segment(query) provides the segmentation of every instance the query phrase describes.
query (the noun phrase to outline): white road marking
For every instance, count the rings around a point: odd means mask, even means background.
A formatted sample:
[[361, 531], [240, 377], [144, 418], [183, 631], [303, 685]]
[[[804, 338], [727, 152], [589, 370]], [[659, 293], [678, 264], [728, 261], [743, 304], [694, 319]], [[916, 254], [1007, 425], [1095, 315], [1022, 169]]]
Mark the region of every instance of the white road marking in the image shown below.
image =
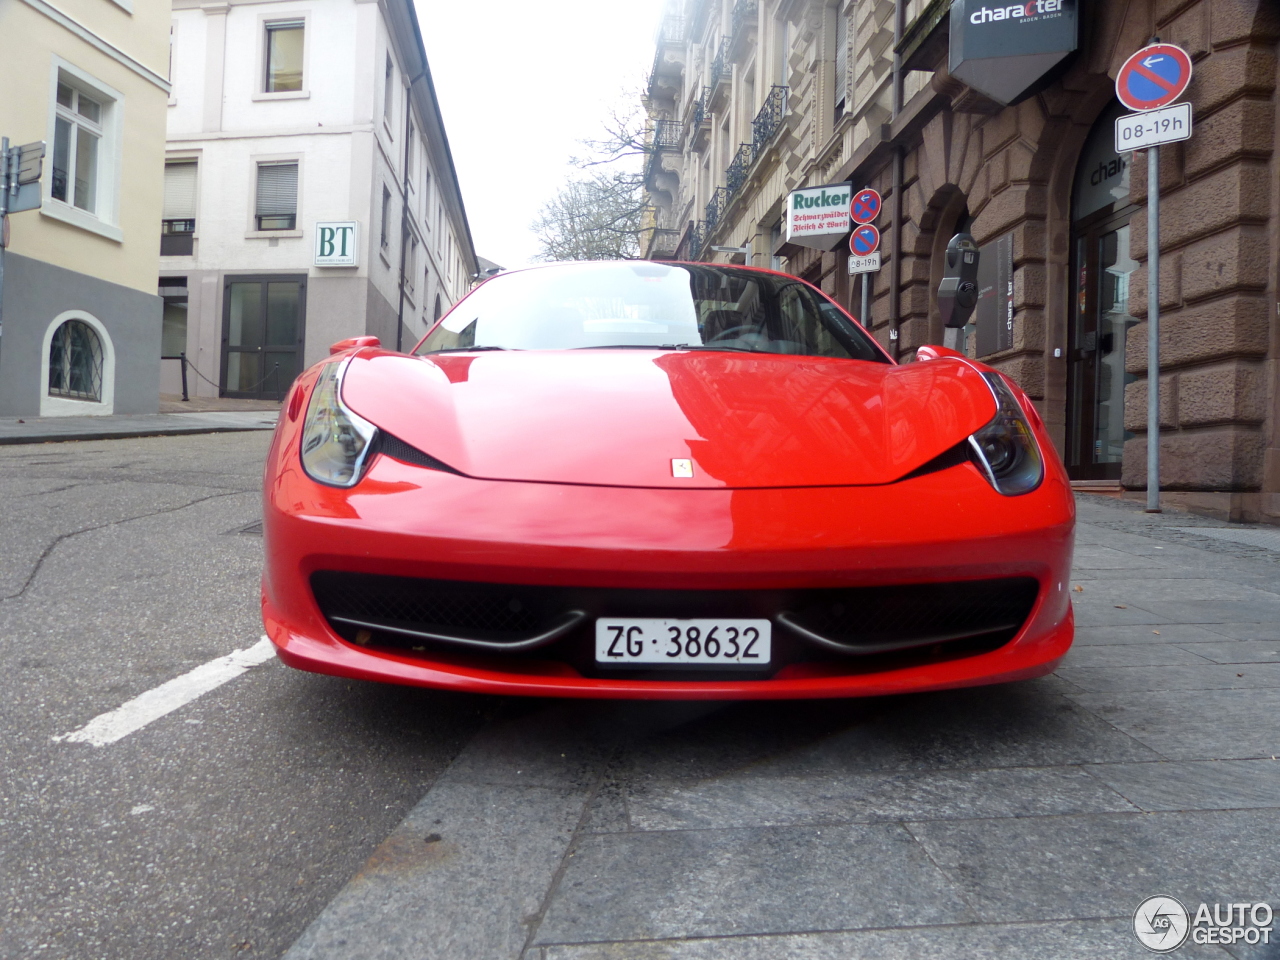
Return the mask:
[[241, 675], [251, 668], [270, 660], [274, 655], [274, 647], [264, 635], [257, 643], [250, 647], [213, 660], [138, 696], [116, 709], [98, 716], [77, 730], [53, 737], [57, 742], [84, 742], [98, 748], [113, 743]]

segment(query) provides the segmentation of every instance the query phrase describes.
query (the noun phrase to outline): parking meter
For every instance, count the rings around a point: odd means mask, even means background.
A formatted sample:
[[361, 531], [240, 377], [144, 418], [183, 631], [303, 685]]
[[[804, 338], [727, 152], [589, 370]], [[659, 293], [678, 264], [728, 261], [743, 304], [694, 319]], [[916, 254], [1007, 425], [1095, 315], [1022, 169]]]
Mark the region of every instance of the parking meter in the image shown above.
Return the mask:
[[974, 311], [978, 298], [977, 275], [978, 271], [979, 249], [969, 233], [957, 233], [949, 242], [946, 253], [946, 269], [938, 290], [938, 306], [946, 328], [963, 328]]

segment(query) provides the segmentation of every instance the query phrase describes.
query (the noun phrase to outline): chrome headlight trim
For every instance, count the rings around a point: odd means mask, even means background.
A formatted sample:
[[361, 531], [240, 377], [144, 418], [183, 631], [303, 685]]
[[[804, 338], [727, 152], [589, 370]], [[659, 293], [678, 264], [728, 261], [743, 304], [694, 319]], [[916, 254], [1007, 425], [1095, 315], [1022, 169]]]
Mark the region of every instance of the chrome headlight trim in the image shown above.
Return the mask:
[[350, 489], [361, 480], [378, 432], [375, 426], [346, 407], [341, 398], [342, 381], [351, 359], [347, 359], [323, 367], [312, 390], [303, 424], [300, 443], [300, 459], [305, 473], [313, 480], [324, 485]]
[[1014, 496], [1026, 494], [1038, 488], [1045, 475], [1044, 458], [1034, 433], [1021, 406], [1001, 375], [993, 372], [982, 372], [983, 377], [997, 404], [997, 413], [988, 424], [968, 438], [974, 459], [988, 481], [1001, 495]]

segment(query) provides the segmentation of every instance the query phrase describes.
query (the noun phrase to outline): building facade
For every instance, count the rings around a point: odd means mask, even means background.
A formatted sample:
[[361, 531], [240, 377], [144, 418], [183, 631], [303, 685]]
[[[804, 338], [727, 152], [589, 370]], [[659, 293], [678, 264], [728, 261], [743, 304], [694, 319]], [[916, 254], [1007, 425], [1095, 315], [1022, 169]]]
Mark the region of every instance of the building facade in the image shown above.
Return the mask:
[[179, 392], [182, 354], [188, 359], [188, 388], [197, 395], [277, 399], [300, 370], [326, 355], [331, 342], [358, 335], [376, 335], [389, 347], [411, 347], [434, 319], [466, 292], [477, 267], [469, 229], [411, 0], [284, 0], [217, 3], [174, 0], [172, 27], [173, 73], [161, 232], [160, 292], [165, 301], [163, 393]]
[[[1280, 382], [1277, 277], [1280, 272], [1280, 160], [1276, 126], [1280, 8], [1266, 0], [1063, 0], [1079, 22], [1075, 48], [1024, 95], [1005, 105], [962, 82], [950, 73], [951, 0], [688, 0], [672, 7], [660, 37], [647, 100], [652, 126], [646, 181], [654, 211], [646, 241], [648, 257], [746, 261], [803, 276], [837, 298], [901, 359], [945, 337], [935, 298], [947, 242], [961, 228], [974, 234], [989, 270], [983, 297], [999, 292], [962, 339], [966, 351], [1012, 376], [1034, 399], [1074, 480], [1140, 489], [1146, 486], [1146, 152], [1115, 153], [1115, 77], [1127, 57], [1156, 37], [1182, 46], [1195, 69], [1185, 98], [1194, 108], [1194, 135], [1161, 150], [1161, 482], [1169, 500], [1230, 519], [1280, 520]], [[797, 188], [840, 183], [881, 192], [882, 268], [868, 277], [869, 311], [862, 312], [862, 278], [847, 275], [848, 246], [828, 252], [787, 244], [781, 225], [788, 194]]]
[[156, 411], [162, 312], [155, 281], [158, 264], [157, 221], [161, 208], [168, 64], [169, 4], [155, 0], [15, 0], [0, 5], [0, 56], [8, 89], [0, 102], [0, 134], [14, 146], [45, 141], [41, 178], [27, 188], [35, 206], [10, 214], [0, 290], [0, 416], [143, 414]]

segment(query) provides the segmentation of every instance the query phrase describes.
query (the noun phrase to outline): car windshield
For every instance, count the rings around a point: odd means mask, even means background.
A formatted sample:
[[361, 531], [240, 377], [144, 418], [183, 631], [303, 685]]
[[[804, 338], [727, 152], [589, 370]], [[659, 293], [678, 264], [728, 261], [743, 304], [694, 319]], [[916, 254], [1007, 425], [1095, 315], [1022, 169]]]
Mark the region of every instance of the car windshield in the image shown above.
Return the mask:
[[500, 275], [484, 283], [458, 304], [415, 350], [418, 355], [455, 350], [508, 349], [549, 350], [628, 347], [723, 350], [816, 356], [890, 362], [856, 323], [807, 285], [787, 277], [726, 266], [673, 264], [640, 261], [617, 263], [579, 263], [549, 266]]

